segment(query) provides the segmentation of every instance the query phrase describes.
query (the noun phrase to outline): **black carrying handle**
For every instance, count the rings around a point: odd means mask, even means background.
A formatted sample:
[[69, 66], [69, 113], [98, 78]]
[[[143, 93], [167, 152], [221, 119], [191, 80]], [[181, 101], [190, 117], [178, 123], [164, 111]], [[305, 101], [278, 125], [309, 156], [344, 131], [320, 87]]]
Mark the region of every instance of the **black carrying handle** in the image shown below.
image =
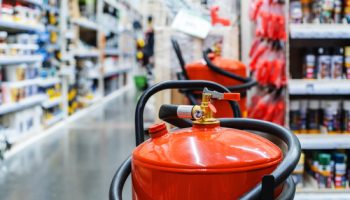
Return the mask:
[[[158, 92], [163, 90], [170, 89], [194, 88], [202, 88], [206, 87], [210, 89], [215, 90], [219, 92], [231, 92], [227, 88], [217, 83], [209, 81], [201, 80], [184, 80], [180, 81], [166, 81], [158, 83], [149, 88], [143, 93], [138, 102], [136, 106], [135, 117], [135, 125], [136, 147], [144, 141], [144, 131], [143, 118], [144, 108], [149, 98]], [[234, 101], [229, 101], [233, 111], [235, 117], [241, 117], [240, 109], [238, 103]]]
[[172, 38], [171, 41], [173, 48], [179, 61], [180, 66], [182, 70], [182, 73], [185, 79], [188, 80], [189, 80], [189, 78], [186, 70], [185, 67], [186, 64], [183, 57], [182, 52], [178, 43], [175, 39]]
[[225, 86], [231, 91], [238, 91], [247, 90], [256, 85], [257, 85], [257, 81], [253, 79], [250, 77], [246, 78], [235, 74], [228, 71], [226, 71], [212, 63], [210, 58], [207, 55], [213, 51], [210, 49], [206, 49], [208, 50], [203, 51], [203, 58], [205, 61], [208, 67], [208, 68], [217, 73], [235, 80], [242, 82], [243, 84], [232, 86]]
[[[237, 118], [233, 119], [229, 118], [219, 119], [222, 127], [225, 127], [241, 129], [250, 130], [268, 133], [275, 136], [285, 142], [288, 148], [284, 158], [274, 171], [269, 176], [273, 176], [274, 180], [273, 183], [275, 188], [284, 183], [282, 192], [277, 199], [284, 200], [293, 199], [295, 191], [295, 186], [293, 181], [290, 176], [297, 164], [299, 160], [301, 152], [301, 149], [299, 141], [295, 135], [283, 127], [266, 121], [243, 118]], [[122, 200], [122, 193], [123, 187], [128, 176], [131, 172], [131, 155], [119, 168], [113, 179], [110, 189], [110, 200]], [[251, 190], [242, 196], [240, 199], [246, 200], [261, 199], [263, 185], [260, 183]], [[179, 119], [175, 120], [165, 120], [169, 123], [174, 125], [179, 124], [183, 124], [178, 128], [184, 128], [192, 126], [191, 121], [184, 119]]]

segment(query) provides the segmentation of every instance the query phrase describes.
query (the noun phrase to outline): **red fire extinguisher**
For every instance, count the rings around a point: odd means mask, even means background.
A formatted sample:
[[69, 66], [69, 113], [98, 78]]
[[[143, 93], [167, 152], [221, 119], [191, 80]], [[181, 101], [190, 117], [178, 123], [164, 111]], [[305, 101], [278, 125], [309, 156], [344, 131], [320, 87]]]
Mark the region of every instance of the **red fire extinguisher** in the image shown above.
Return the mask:
[[[174, 200], [205, 200], [260, 199], [293, 199], [295, 191], [295, 185], [290, 175], [298, 163], [301, 151], [300, 144], [296, 136], [286, 129], [278, 125], [268, 122], [244, 118], [214, 118], [216, 110], [212, 103], [211, 99], [235, 101], [239, 99], [239, 94], [231, 93], [224, 86], [208, 81], [166, 81], [155, 85], [145, 91], [140, 98], [136, 108], [135, 121], [136, 147], [130, 157], [121, 165], [113, 179], [110, 190], [110, 200], [122, 200], [122, 192], [125, 181], [131, 172], [132, 176], [132, 196], [134, 200], [153, 200], [157, 199]], [[163, 123], [157, 124], [149, 128], [150, 139], [144, 141], [143, 118], [143, 110], [149, 98], [157, 92], [167, 89], [183, 89], [186, 88], [204, 88], [201, 105], [163, 105], [159, 112], [159, 118], [179, 128], [169, 131]], [[281, 148], [264, 137], [259, 136], [256, 132], [272, 135], [287, 144], [287, 150], [283, 153]], [[233, 106], [233, 112], [238, 112], [237, 107]], [[251, 130], [255, 133], [242, 130]]]
[[[232, 92], [239, 92], [243, 95], [240, 101], [238, 101], [241, 109], [244, 116], [246, 116], [246, 91], [258, 83], [250, 77], [247, 77], [247, 67], [241, 62], [237, 60], [226, 58], [221, 57], [216, 55], [209, 49], [203, 51], [203, 60], [194, 61], [193, 63], [186, 64], [183, 57], [179, 44], [176, 40], [172, 39], [172, 44], [179, 61], [182, 71], [178, 76], [178, 80], [206, 80], [216, 82], [228, 88]], [[229, 107], [228, 103], [224, 101], [216, 101], [214, 100], [213, 104], [218, 108], [218, 112], [216, 114], [217, 117], [233, 117], [233, 114]], [[201, 99], [196, 97], [200, 92], [191, 90], [183, 91], [192, 104], [197, 104], [197, 99]]]

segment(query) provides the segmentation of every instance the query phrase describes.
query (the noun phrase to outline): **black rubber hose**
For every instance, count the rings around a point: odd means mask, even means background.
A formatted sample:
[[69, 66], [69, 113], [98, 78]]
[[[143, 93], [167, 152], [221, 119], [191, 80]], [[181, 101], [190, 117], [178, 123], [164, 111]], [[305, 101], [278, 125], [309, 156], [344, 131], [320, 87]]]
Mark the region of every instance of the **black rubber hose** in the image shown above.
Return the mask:
[[250, 77], [248, 78], [242, 77], [233, 73], [226, 71], [217, 66], [214, 63], [213, 64], [208, 56], [208, 54], [212, 52], [211, 51], [210, 49], [203, 51], [203, 57], [208, 67], [208, 68], [217, 73], [230, 78], [241, 82], [245, 84], [234, 86], [230, 86], [226, 87], [229, 88], [231, 92], [232, 91], [236, 91], [245, 90], [249, 89], [257, 84], [257, 82], [253, 79]]
[[[201, 80], [184, 80], [182, 81], [166, 81], [158, 83], [147, 89], [141, 96], [136, 106], [135, 117], [135, 125], [136, 147], [144, 141], [144, 137], [143, 130], [144, 132], [143, 120], [143, 116], [144, 108], [149, 98], [158, 92], [163, 90], [170, 89], [194, 88], [206, 87], [215, 90], [219, 92], [231, 92], [227, 88], [217, 83], [209, 81]], [[229, 101], [233, 111], [235, 117], [241, 117], [240, 109], [238, 103], [234, 101]]]
[[232, 86], [225, 86], [232, 92], [240, 92], [245, 91], [251, 88], [256, 85], [257, 85], [257, 82], [254, 80], [252, 80], [252, 81], [238, 85]]
[[179, 61], [180, 66], [182, 70], [183, 75], [186, 80], [189, 80], [189, 77], [185, 68], [185, 66], [186, 64], [182, 55], [182, 52], [178, 43], [175, 39], [171, 39], [172, 45], [177, 57]]
[[177, 115], [178, 105], [168, 104], [163, 104], [160, 108], [158, 112], [158, 115], [160, 119], [178, 119], [179, 117]]
[[[189, 122], [190, 124], [191, 122], [191, 120], [184, 121], [180, 120], [182, 121], [176, 120], [179, 119], [178, 114], [177, 116], [178, 105], [177, 105], [166, 104], [161, 106], [158, 113], [158, 117], [161, 119], [166, 119], [162, 121], [170, 121], [171, 123], [172, 124], [177, 127], [187, 126]], [[188, 106], [190, 106], [189, 104]]]
[[128, 177], [131, 172], [131, 156], [129, 156], [121, 165], [118, 169], [112, 180], [111, 185], [109, 191], [109, 199], [112, 200], [122, 200], [122, 194], [123, 188]]

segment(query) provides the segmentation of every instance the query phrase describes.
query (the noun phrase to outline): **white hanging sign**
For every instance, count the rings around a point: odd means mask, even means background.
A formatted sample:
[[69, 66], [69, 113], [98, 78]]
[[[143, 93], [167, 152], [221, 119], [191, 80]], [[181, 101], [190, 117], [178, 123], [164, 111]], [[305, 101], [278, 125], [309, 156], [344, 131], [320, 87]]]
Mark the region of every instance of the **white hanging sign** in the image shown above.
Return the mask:
[[202, 17], [198, 15], [195, 13], [185, 10], [180, 10], [176, 16], [173, 22], [171, 27], [174, 29], [196, 37], [198, 37], [202, 39], [206, 38], [211, 28], [211, 23]]

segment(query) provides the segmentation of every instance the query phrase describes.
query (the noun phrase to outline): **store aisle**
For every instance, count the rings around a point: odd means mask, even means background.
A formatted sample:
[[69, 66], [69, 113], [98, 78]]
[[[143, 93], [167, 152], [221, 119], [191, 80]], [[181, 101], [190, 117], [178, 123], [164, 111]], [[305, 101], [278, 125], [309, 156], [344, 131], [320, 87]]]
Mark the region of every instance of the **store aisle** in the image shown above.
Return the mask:
[[[110, 182], [114, 173], [120, 164], [130, 153], [134, 146], [134, 134], [133, 129], [135, 100], [135, 95], [129, 93], [120, 96], [84, 117], [79, 120], [75, 121], [68, 126], [56, 133], [30, 146], [9, 159], [4, 161], [0, 166], [0, 199], [5, 200], [16, 200], [20, 199], [33, 200], [51, 200], [74, 199], [78, 200], [82, 199], [87, 200], [108, 199], [108, 192]], [[130, 183], [124, 193], [130, 194]]]

